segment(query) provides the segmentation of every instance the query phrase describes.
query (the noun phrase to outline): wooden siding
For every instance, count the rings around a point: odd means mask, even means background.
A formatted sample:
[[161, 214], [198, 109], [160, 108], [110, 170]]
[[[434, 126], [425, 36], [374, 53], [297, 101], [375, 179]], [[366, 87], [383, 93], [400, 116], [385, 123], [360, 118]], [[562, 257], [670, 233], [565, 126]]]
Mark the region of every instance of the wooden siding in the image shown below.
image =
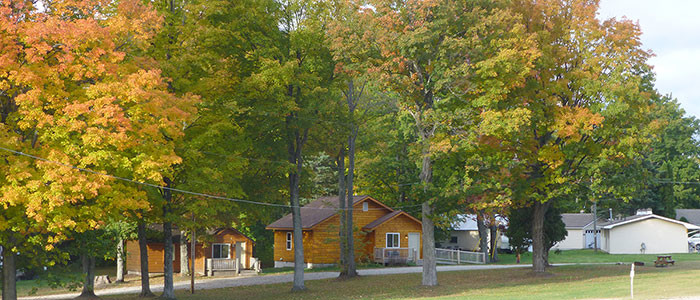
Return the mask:
[[[339, 234], [340, 218], [337, 214], [313, 227], [312, 231], [305, 231], [304, 242], [304, 250], [305, 262], [309, 263], [324, 264], [329, 264], [338, 263], [340, 255], [339, 240]], [[355, 203], [353, 213], [353, 219], [355, 247], [355, 256], [357, 261], [370, 260], [373, 252], [374, 244], [373, 240], [375, 235], [371, 232], [366, 232], [360, 229], [375, 220], [391, 212], [391, 211], [369, 199]], [[274, 257], [276, 261], [294, 262], [293, 250], [286, 250], [286, 231], [276, 230], [274, 233]], [[368, 202], [368, 211], [363, 211], [363, 202]]]
[[[293, 231], [286, 231], [274, 230], [274, 249], [273, 249], [275, 261], [294, 262], [294, 247], [292, 242], [292, 249], [288, 250], [286, 248], [286, 237], [287, 233]], [[308, 259], [308, 253], [313, 252], [313, 243], [312, 242], [313, 232], [309, 231], [303, 231], [304, 236], [303, 238], [303, 242], [305, 258], [305, 262], [309, 262]]]
[[242, 256], [243, 264], [246, 269], [250, 268], [250, 258], [252, 257], [253, 247], [253, 241], [233, 230], [229, 229], [222, 229], [218, 234], [214, 236], [212, 240], [206, 244], [204, 250], [204, 254], [206, 258], [211, 258], [213, 254], [211, 244], [218, 243], [223, 243], [230, 244], [230, 255], [231, 259], [235, 259], [236, 255], [235, 250], [235, 242], [245, 242], [244, 255]]
[[[164, 273], [164, 243], [148, 243], [147, 247], [148, 251], [148, 263], [149, 273]], [[126, 264], [127, 271], [140, 272], [140, 258], [138, 241], [127, 241], [126, 246]], [[173, 264], [173, 273], [180, 273], [180, 252], [178, 243], [173, 244], [175, 254]]]
[[386, 247], [386, 233], [400, 233], [400, 247], [404, 248], [408, 247], [408, 233], [419, 233], [420, 243], [420, 258], [422, 258], [422, 230], [421, 225], [405, 215], [401, 215], [393, 219], [378, 226], [374, 231], [374, 242], [377, 248], [382, 248]]
[[[228, 229], [224, 229], [214, 236], [211, 241], [204, 244], [200, 243], [196, 243], [195, 250], [196, 248], [195, 268], [196, 272], [204, 274], [205, 265], [205, 258], [212, 258], [212, 250], [211, 243], [226, 243], [231, 244], [231, 258], [235, 260], [235, 242], [246, 242], [244, 252], [246, 258], [243, 263], [245, 268], [250, 268], [250, 257], [252, 257], [253, 247], [253, 241], [233, 230]], [[148, 251], [149, 273], [163, 273], [163, 250], [164, 248], [162, 243], [148, 243]], [[127, 271], [136, 272], [140, 272], [140, 258], [138, 241], [131, 240], [126, 242], [126, 267]], [[180, 273], [180, 247], [179, 243], [174, 243], [175, 252], [174, 269], [174, 273]], [[188, 254], [191, 254], [190, 245], [188, 242]], [[188, 256], [189, 260], [191, 260], [191, 256]]]

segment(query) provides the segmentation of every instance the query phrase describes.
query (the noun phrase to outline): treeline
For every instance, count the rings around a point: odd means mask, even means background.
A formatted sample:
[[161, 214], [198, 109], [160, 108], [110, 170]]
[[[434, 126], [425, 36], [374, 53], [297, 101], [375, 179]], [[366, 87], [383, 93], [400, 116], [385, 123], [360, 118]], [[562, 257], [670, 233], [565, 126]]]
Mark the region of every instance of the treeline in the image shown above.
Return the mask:
[[[303, 289], [303, 252], [299, 207], [318, 195], [339, 195], [339, 207], [343, 208], [352, 194], [367, 194], [420, 216], [423, 223], [423, 285], [437, 285], [434, 253], [435, 229], [448, 226], [456, 214], [470, 212], [487, 219], [529, 206], [534, 272], [546, 271], [546, 215], [549, 209], [577, 211], [595, 202], [622, 210], [646, 206], [669, 216], [676, 207], [700, 207], [698, 180], [698, 120], [686, 116], [675, 100], [661, 95], [654, 89], [654, 73], [647, 61], [651, 54], [641, 46], [639, 26], [630, 20], [600, 19], [596, 0], [320, 1], [290, 0], [46, 1], [0, 1], [0, 243], [3, 247], [3, 299], [16, 299], [15, 270], [66, 264], [79, 256], [88, 275], [82, 292], [92, 296], [91, 277], [95, 257], [115, 257], [117, 241], [137, 238], [145, 244], [147, 224], [162, 223], [165, 243], [165, 298], [174, 298], [171, 229], [177, 226], [183, 233], [230, 225], [259, 239], [256, 251], [271, 251], [273, 241], [263, 226], [290, 211], [294, 217], [295, 275], [293, 289]], [[351, 209], [341, 229], [343, 274], [355, 275], [352, 242]], [[146, 271], [142, 276], [142, 296], [151, 295]]]

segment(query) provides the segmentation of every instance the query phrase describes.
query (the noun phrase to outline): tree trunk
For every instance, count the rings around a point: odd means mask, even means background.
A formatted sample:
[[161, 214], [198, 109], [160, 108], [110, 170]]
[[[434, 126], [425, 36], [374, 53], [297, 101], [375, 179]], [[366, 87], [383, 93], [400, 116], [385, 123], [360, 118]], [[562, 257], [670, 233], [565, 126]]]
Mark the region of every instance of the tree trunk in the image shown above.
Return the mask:
[[426, 197], [422, 204], [422, 224], [423, 246], [423, 262], [422, 285], [427, 286], [435, 286], [438, 284], [437, 280], [436, 259], [434, 233], [434, 224], [432, 219], [432, 207], [429, 201], [430, 194], [429, 191], [432, 180], [432, 163], [430, 155], [430, 139], [434, 133], [430, 130], [425, 128], [421, 116], [424, 112], [419, 112], [419, 115], [415, 116], [417, 128], [420, 134], [422, 147], [422, 161], [420, 178], [423, 185], [424, 197]]
[[[175, 299], [174, 290], [173, 266], [174, 254], [174, 247], [172, 239], [172, 224], [169, 219], [172, 201], [172, 191], [168, 189], [163, 189], [162, 194], [165, 201], [163, 208], [163, 216], [164, 220], [163, 224], [164, 252], [164, 286], [161, 298], [168, 299]], [[163, 179], [167, 188], [171, 188], [172, 182], [167, 176]]]
[[304, 280], [304, 261], [303, 240], [303, 236], [300, 210], [299, 191], [299, 182], [301, 170], [301, 161], [299, 161], [296, 172], [290, 175], [290, 187], [291, 189], [290, 200], [292, 208], [293, 226], [294, 262], [294, 274], [292, 291], [300, 291], [305, 289]]
[[344, 166], [345, 155], [344, 150], [345, 146], [341, 145], [336, 162], [338, 169], [338, 194], [340, 221], [339, 235], [340, 253], [340, 273], [339, 277], [346, 277], [348, 268], [346, 255], [347, 251], [346, 226], [346, 200], [345, 171], [345, 164]]
[[125, 255], [124, 248], [124, 241], [120, 236], [119, 241], [117, 247], [117, 267], [116, 278], [116, 282], [124, 282], [124, 253]]
[[180, 274], [181, 276], [185, 276], [189, 275], [188, 257], [187, 244], [187, 232], [183, 230], [184, 231], [180, 231], [180, 245], [179, 243], [180, 251]]
[[422, 285], [427, 286], [435, 286], [438, 284], [437, 279], [437, 275], [435, 255], [434, 226], [432, 219], [430, 217], [433, 209], [427, 201], [422, 203], [422, 221], [423, 243], [423, 264]]
[[172, 240], [172, 223], [168, 221], [163, 223], [164, 237], [164, 286], [163, 293], [161, 297], [167, 299], [174, 299], [175, 297], [174, 293], [173, 264], [174, 257], [173, 254], [174, 250], [174, 246]]
[[81, 257], [83, 272], [85, 275], [82, 291], [78, 298], [83, 298], [90, 299], [97, 298], [94, 292], [95, 268], [95, 257], [91, 255], [83, 254], [82, 253]]
[[353, 192], [354, 169], [355, 159], [355, 144], [358, 131], [357, 127], [355, 125], [348, 140], [348, 160], [347, 195], [348, 209], [346, 215], [346, 226], [347, 234], [346, 232], [347, 244], [347, 252], [346, 256], [348, 267], [346, 276], [350, 278], [357, 276], [356, 264], [355, 260], [354, 241], [353, 208], [354, 201]]
[[149, 275], [148, 262], [148, 253], [146, 232], [146, 228], [145, 223], [139, 222], [137, 226], [138, 236], [139, 241], [140, 261], [141, 283], [141, 292], [138, 297], [153, 297], [154, 295], [150, 289]]
[[12, 246], [8, 244], [5, 245], [3, 245], [2, 254], [2, 260], [3, 264], [2, 271], [2, 300], [17, 300], [16, 279], [16, 254], [11, 250]]
[[499, 240], [498, 231], [498, 226], [494, 225], [495, 224], [495, 216], [493, 221], [492, 219], [493, 224], [491, 224], [490, 228], [491, 254], [490, 258], [490, 262], [497, 262], [498, 260], [498, 238]]
[[479, 252], [483, 253], [485, 258], [489, 258], [489, 242], [488, 229], [486, 225], [485, 226], [485, 221], [483, 216], [483, 212], [477, 210], [476, 214], [477, 218], [476, 222], [479, 236]]
[[[288, 140], [288, 150], [290, 163], [295, 164], [296, 168], [294, 172], [290, 172], [289, 177], [290, 203], [292, 212], [293, 226], [294, 269], [293, 284], [292, 291], [298, 291], [305, 290], [304, 279], [304, 266], [303, 235], [300, 209], [299, 192], [299, 184], [303, 166], [302, 153], [302, 148], [308, 136], [308, 129], [304, 130], [303, 136], [296, 128], [293, 134], [293, 140]], [[290, 122], [292, 117], [288, 117]]]
[[533, 262], [533, 270], [537, 273], [544, 273], [546, 266], [545, 248], [544, 223], [545, 214], [549, 206], [549, 202], [543, 203], [536, 201], [534, 205], [532, 224], [532, 230]]

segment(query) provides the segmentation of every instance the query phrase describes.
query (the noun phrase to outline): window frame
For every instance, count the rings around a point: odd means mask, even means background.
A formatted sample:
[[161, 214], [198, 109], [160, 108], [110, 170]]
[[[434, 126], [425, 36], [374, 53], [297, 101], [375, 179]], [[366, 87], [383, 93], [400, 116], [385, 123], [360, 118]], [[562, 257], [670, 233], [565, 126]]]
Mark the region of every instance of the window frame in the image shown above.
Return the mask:
[[[231, 259], [231, 244], [229, 243], [213, 243], [212, 246], [212, 258], [215, 259]], [[214, 248], [215, 250], [216, 246], [228, 246], [227, 257], [215, 257], [214, 252]], [[221, 249], [220, 252], [221, 254]]]
[[369, 203], [365, 201], [364, 203], [363, 201], [363, 205], [362, 210], [365, 212], [369, 210], [368, 204]]
[[[393, 249], [400, 248], [401, 240], [401, 234], [397, 232], [387, 232], [385, 235], [386, 240], [385, 241], [385, 245], [387, 249]], [[390, 234], [392, 236], [397, 236], [396, 240], [397, 244], [393, 246], [394, 242], [392, 239], [392, 246], [389, 246], [390, 237], [389, 239]]]
[[286, 250], [291, 251], [293, 247], [293, 233], [291, 232], [287, 232], [286, 235]]

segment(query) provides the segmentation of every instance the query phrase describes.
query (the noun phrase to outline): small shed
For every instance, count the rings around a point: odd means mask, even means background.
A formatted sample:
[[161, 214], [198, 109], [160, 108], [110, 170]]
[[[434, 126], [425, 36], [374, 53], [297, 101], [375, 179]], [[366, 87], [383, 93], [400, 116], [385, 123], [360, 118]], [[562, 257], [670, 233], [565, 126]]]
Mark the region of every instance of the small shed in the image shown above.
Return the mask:
[[[195, 271], [200, 274], [212, 275], [218, 271], [233, 271], [235, 267], [235, 260], [238, 259], [241, 264], [240, 268], [245, 269], [253, 268], [252, 260], [256, 260], [252, 256], [254, 241], [239, 231], [233, 228], [220, 228], [207, 231], [207, 238], [205, 242], [196, 242], [195, 247]], [[164, 243], [160, 240], [149, 240], [147, 242], [149, 273], [164, 273]], [[128, 240], [126, 244], [126, 268], [128, 273], [139, 274], [141, 270], [138, 240]], [[188, 261], [191, 261], [191, 248], [186, 236], [182, 238], [179, 231], [173, 229], [173, 273], [180, 273], [188, 271], [181, 270], [180, 261], [180, 245], [181, 241], [186, 243], [187, 247]], [[152, 226], [155, 230], [162, 229], [162, 227]]]
[[555, 249], [566, 250], [594, 248], [595, 244], [594, 236], [594, 231], [598, 232], [595, 235], [598, 239], [598, 247], [601, 248], [600, 232], [601, 234], [600, 226], [595, 231], [593, 226], [594, 216], [592, 213], [564, 213], [560, 215], [567, 231], [567, 235], [565, 239], [556, 244], [553, 248]]
[[641, 212], [636, 215], [610, 221], [601, 224], [602, 232], [602, 250], [612, 254], [638, 254], [642, 253], [651, 254], [684, 253], [688, 252], [688, 246], [687, 237], [688, 230], [698, 230], [700, 227], [692, 224], [656, 215], [647, 210]]

